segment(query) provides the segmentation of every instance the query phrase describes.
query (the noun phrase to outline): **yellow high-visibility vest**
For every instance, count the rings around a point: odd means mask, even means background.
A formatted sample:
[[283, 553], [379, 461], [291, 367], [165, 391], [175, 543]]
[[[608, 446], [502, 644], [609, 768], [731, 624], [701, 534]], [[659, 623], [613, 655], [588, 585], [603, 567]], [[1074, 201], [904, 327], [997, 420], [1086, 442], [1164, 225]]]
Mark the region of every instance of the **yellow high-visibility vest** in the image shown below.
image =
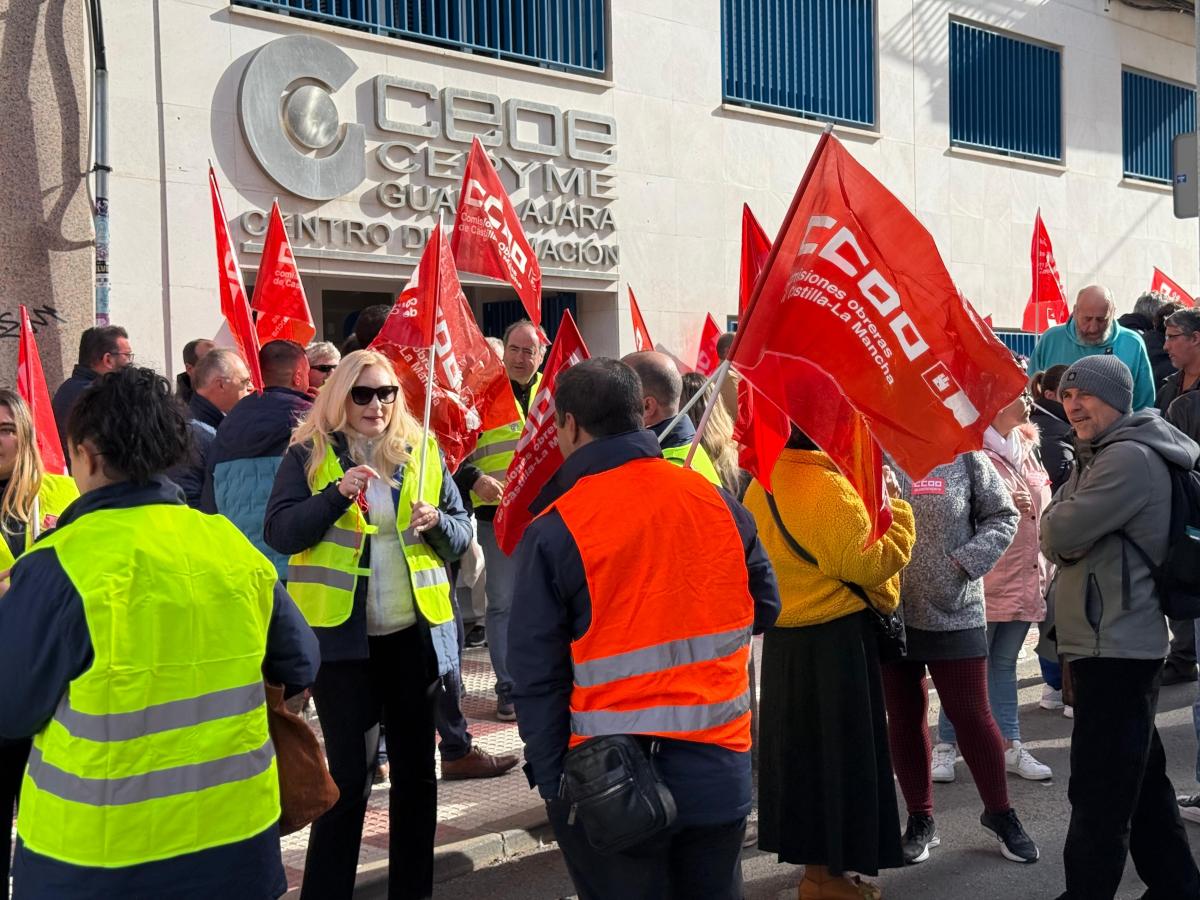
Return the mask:
[[[720, 478], [709, 456], [702, 445], [697, 445], [690, 467], [718, 487], [723, 486]], [[683, 466], [691, 444], [685, 444], [678, 447], [662, 448], [663, 457], [676, 465]]]
[[[356, 503], [352, 503], [316, 545], [289, 558], [287, 586], [289, 592], [311, 627], [333, 627], [344, 623], [351, 615], [357, 579], [370, 576], [370, 569], [360, 566], [366, 536], [376, 532]], [[404, 468], [396, 517], [396, 524], [408, 569], [416, 608], [431, 626], [453, 620], [449, 581], [444, 562], [421, 537], [410, 530], [412, 506], [417, 497], [417, 487], [422, 454], [414, 448]], [[441, 462], [435, 438], [430, 437], [425, 455], [424, 501], [435, 507], [439, 504], [443, 481]], [[344, 470], [330, 447], [314, 481], [314, 495], [343, 476]]]
[[[53, 527], [53, 521], [80, 495], [73, 477], [46, 473], [38, 492], [36, 531], [40, 533]], [[0, 540], [0, 570], [9, 568], [16, 562], [5, 540]], [[24, 549], [28, 550], [34, 545], [34, 524], [33, 520], [26, 524], [25, 532]]]
[[24, 556], [53, 552], [82, 599], [94, 656], [93, 665], [71, 682], [50, 722], [35, 736], [21, 790], [17, 832], [30, 851], [75, 866], [117, 868], [175, 857], [248, 839], [269, 828], [281, 815], [274, 747], [269, 737], [262, 670], [277, 578], [273, 565], [224, 517], [204, 515], [183, 505], [152, 505], [92, 511], [49, 534]]
[[[487, 475], [503, 482], [513, 458], [527, 418], [527, 410], [523, 410], [518, 402], [514, 404], [510, 421], [482, 433], [474, 451], [465, 458], [464, 463], [475, 465]], [[542, 373], [537, 372], [531, 384], [529, 395], [530, 405], [536, 396], [542, 380]], [[470, 496], [473, 506], [498, 506], [499, 500], [485, 501], [472, 490]]]

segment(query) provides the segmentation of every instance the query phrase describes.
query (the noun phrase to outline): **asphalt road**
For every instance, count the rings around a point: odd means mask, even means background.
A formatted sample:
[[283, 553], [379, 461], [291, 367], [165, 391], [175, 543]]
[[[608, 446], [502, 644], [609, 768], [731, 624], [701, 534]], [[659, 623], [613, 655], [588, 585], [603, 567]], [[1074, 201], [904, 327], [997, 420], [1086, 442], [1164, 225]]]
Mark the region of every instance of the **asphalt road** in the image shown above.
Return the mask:
[[[979, 826], [980, 803], [965, 764], [960, 760], [955, 784], [935, 785], [935, 815], [943, 843], [925, 864], [884, 872], [879, 880], [886, 897], [924, 900], [1053, 900], [1064, 888], [1061, 854], [1069, 815], [1067, 796], [1068, 760], [1071, 722], [1058, 714], [1035, 708], [1040, 689], [1031, 660], [1022, 664], [1022, 727], [1026, 743], [1039, 759], [1054, 768], [1055, 776], [1051, 782], [1036, 783], [1009, 776], [1010, 796], [1029, 833], [1039, 842], [1042, 856], [1037, 864], [1021, 865], [1007, 861], [1000, 855], [997, 842]], [[443, 897], [484, 897], [500, 900], [553, 900], [575, 896], [558, 850], [551, 848], [439, 884], [436, 893]], [[1196, 742], [1190, 712], [1196, 685], [1182, 685], [1162, 689], [1158, 722], [1175, 785], [1182, 793], [1194, 790]], [[793, 897], [802, 871], [797, 867], [777, 864], [771, 856], [747, 849], [743, 863], [747, 900]], [[1129, 862], [1119, 900], [1136, 900], [1144, 889]], [[1187, 825], [1200, 861], [1200, 825]]]

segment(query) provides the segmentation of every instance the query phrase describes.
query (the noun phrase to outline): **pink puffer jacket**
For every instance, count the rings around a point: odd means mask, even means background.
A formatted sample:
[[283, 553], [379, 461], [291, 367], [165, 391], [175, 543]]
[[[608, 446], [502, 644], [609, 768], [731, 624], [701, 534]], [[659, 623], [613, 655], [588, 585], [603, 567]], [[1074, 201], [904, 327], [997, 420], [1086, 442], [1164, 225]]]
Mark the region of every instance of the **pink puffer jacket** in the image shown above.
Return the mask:
[[1039, 545], [1041, 512], [1049, 505], [1052, 496], [1049, 477], [1034, 452], [1038, 442], [1036, 425], [1026, 424], [1017, 428], [1024, 446], [1024, 461], [1020, 468], [986, 445], [984, 451], [1010, 492], [1026, 491], [1032, 497], [1033, 511], [1021, 515], [1016, 535], [1012, 543], [996, 565], [984, 578], [984, 588], [987, 620], [991, 622], [1012, 621], [1041, 622], [1046, 614], [1045, 594], [1052, 568], [1040, 553]]

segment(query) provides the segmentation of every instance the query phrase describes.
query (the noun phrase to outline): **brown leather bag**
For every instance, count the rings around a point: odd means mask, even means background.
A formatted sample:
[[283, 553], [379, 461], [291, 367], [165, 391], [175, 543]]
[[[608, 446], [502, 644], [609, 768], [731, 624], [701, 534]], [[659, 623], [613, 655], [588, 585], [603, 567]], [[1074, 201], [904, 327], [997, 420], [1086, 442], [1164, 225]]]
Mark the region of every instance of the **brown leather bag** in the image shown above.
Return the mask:
[[280, 822], [280, 835], [287, 835], [300, 830], [314, 821], [334, 805], [340, 794], [328, 770], [322, 747], [316, 736], [303, 718], [285, 708], [283, 687], [266, 682], [265, 686], [267, 702], [269, 733], [275, 748], [280, 788], [281, 813]]

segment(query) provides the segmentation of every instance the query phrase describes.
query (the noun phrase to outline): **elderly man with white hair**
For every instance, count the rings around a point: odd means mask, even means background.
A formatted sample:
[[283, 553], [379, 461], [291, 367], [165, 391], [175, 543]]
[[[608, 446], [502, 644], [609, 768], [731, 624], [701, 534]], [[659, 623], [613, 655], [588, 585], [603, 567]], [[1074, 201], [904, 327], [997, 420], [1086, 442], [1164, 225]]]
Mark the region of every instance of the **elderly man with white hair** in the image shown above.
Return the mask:
[[1083, 358], [1095, 355], [1112, 355], [1124, 362], [1132, 374], [1134, 386], [1132, 406], [1135, 410], [1153, 406], [1155, 402], [1156, 388], [1145, 344], [1137, 333], [1117, 324], [1116, 307], [1110, 291], [1101, 285], [1090, 285], [1079, 291], [1070, 319], [1064, 324], [1049, 328], [1039, 337], [1031, 362], [1031, 371], [1040, 372], [1059, 364], [1070, 365]]

